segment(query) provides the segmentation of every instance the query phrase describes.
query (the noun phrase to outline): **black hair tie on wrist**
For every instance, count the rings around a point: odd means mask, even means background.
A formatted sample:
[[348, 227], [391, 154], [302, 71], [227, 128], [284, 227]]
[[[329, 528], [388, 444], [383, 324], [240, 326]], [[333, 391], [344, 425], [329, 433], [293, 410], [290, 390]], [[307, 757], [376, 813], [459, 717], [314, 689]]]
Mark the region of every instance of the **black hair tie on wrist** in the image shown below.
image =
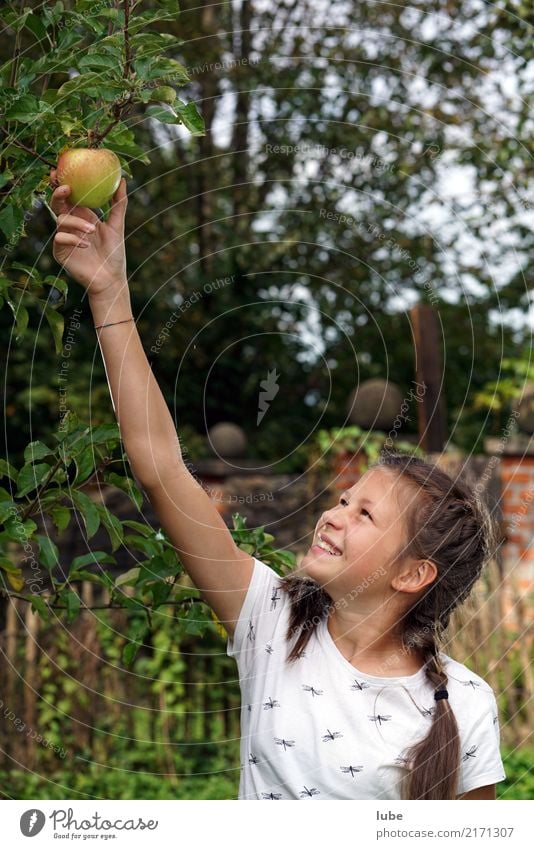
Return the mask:
[[434, 698], [436, 701], [442, 699], [448, 699], [449, 694], [448, 693], [447, 689], [440, 689], [435, 691]]

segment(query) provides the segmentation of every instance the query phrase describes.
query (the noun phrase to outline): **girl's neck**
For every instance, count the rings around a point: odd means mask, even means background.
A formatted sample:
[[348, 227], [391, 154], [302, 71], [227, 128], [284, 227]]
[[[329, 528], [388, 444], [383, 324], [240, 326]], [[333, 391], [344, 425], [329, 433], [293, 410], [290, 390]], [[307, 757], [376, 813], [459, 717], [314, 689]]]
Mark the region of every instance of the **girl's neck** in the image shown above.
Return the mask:
[[360, 671], [372, 675], [391, 677], [410, 675], [415, 673], [423, 666], [423, 660], [418, 651], [414, 650], [409, 652], [402, 645], [400, 639], [396, 641], [392, 639], [388, 641], [382, 640], [379, 646], [377, 640], [367, 645], [363, 644], [356, 646], [351, 638], [344, 636], [334, 618], [330, 616], [327, 620], [327, 626], [329, 633], [337, 648], [346, 660]]

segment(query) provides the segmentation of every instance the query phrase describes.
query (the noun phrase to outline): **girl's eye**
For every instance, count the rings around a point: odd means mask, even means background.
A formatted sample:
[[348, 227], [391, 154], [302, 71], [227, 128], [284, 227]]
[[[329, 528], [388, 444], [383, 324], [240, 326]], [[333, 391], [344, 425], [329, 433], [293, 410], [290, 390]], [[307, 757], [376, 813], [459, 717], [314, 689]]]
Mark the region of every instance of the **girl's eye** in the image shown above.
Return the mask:
[[[341, 496], [340, 500], [340, 504], [344, 506], [348, 505], [349, 503], [347, 499]], [[372, 517], [368, 510], [364, 508], [361, 508], [360, 512], [366, 513], [371, 520], [372, 521], [373, 521]]]

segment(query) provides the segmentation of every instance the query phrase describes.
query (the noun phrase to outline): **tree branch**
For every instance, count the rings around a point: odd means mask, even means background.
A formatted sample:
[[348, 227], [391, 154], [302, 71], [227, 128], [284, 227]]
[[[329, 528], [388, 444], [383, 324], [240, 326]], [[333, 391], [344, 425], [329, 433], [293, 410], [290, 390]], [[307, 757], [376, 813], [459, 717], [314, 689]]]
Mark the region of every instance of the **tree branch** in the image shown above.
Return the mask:
[[50, 470], [45, 479], [38, 489], [34, 499], [24, 511], [21, 517], [21, 521], [27, 519], [36, 503], [37, 503], [43, 491], [59, 468], [64, 463], [63, 458], [59, 457], [57, 462]]
[[132, 59], [129, 32], [130, 8], [130, 0], [124, 0], [124, 12], [125, 16], [124, 31], [125, 63], [124, 72], [124, 78], [127, 80], [131, 73], [131, 63]]
[[[22, 143], [18, 141], [9, 139], [9, 143], [24, 150], [32, 155], [41, 161], [46, 164], [51, 168], [55, 168], [56, 165], [42, 156], [34, 150], [28, 147]], [[0, 127], [5, 135], [9, 138], [9, 131], [4, 127]]]
[[[126, 605], [118, 604], [111, 601], [107, 604], [87, 605], [81, 605], [79, 609], [81, 611], [102, 610], [107, 609], [124, 610], [128, 609]], [[177, 607], [190, 602], [198, 602], [205, 603], [202, 598], [192, 597], [186, 597], [179, 600], [171, 600], [159, 603], [158, 608], [165, 605], [168, 605]], [[16, 598], [25, 602], [31, 604], [32, 600], [19, 593], [9, 591], [0, 587], [0, 593], [6, 598]], [[58, 604], [49, 604], [47, 600], [43, 599], [48, 609], [60, 610], [64, 610], [68, 609], [66, 605]], [[151, 611], [154, 609], [149, 605], [146, 606], [147, 611]]]

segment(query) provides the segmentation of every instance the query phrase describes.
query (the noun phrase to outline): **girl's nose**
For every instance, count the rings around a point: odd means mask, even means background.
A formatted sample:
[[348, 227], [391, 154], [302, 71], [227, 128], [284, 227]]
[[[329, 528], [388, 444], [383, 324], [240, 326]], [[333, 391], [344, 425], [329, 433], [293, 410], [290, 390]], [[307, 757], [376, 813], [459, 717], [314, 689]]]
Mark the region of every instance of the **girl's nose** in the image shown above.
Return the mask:
[[331, 525], [336, 528], [340, 528], [339, 514], [336, 513], [335, 509], [330, 509], [323, 513], [320, 520], [319, 525], [320, 526], [327, 524]]

